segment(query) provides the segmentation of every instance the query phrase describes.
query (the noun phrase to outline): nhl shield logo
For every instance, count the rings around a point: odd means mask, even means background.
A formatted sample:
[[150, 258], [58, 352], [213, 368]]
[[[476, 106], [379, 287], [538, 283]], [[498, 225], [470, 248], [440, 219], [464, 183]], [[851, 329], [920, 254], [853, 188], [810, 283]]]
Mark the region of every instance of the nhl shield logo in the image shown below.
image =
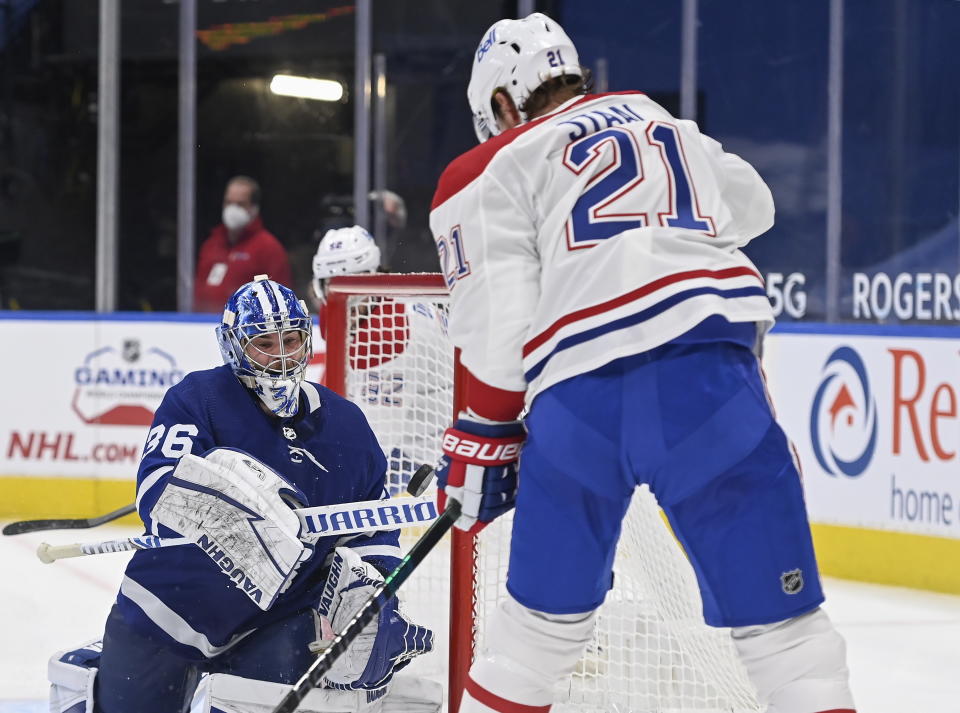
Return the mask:
[[781, 574], [781, 584], [783, 592], [788, 595], [793, 595], [798, 593], [803, 589], [804, 583], [802, 573], [800, 569], [796, 569]]
[[285, 438], [289, 440], [294, 440], [298, 437], [294, 429], [289, 427], [283, 427], [282, 431]]
[[124, 360], [131, 363], [139, 360], [141, 352], [141, 347], [139, 339], [125, 339], [123, 342], [121, 355]]

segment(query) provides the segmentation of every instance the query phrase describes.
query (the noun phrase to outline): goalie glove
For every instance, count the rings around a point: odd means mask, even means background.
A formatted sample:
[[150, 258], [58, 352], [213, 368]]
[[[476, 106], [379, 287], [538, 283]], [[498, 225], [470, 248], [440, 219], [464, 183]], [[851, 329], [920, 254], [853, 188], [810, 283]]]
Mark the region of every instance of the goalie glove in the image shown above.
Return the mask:
[[311, 556], [313, 548], [300, 541], [302, 523], [290, 507], [306, 503], [306, 496], [269, 467], [242, 451], [222, 448], [209, 451], [202, 458], [187, 453], [179, 461], [150, 514], [154, 521], [167, 527], [196, 543], [213, 561], [218, 568], [262, 610], [268, 610], [279, 595], [288, 588], [302, 562]]
[[[395, 595], [371, 622], [363, 629], [334, 663], [322, 681], [326, 687], [344, 690], [355, 689], [377, 689], [387, 684], [395, 672], [403, 668], [416, 656], [433, 650], [433, 631], [411, 623], [398, 609], [398, 600]], [[309, 646], [312, 652], [322, 652], [346, 626], [383, 581], [380, 573], [349, 547], [337, 547], [335, 551], [321, 598], [316, 608], [320, 623], [320, 639]]]
[[445, 431], [442, 444], [443, 452], [436, 469], [438, 481], [438, 509], [441, 513], [446, 505], [446, 498], [451, 497], [461, 503], [461, 514], [454, 526], [475, 534], [496, 518], [514, 507], [518, 482], [517, 462], [526, 433], [520, 421], [484, 423], [461, 417], [454, 426]]

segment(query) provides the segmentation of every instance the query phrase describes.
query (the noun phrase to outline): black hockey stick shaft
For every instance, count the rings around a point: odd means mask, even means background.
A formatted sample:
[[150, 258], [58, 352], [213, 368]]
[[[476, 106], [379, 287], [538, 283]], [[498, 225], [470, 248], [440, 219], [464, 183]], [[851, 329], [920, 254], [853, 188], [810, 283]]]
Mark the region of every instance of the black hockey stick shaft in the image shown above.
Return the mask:
[[446, 509], [413, 546], [397, 567], [387, 576], [344, 629], [333, 640], [331, 644], [313, 663], [307, 671], [274, 709], [272, 713], [294, 713], [306, 695], [317, 686], [338, 658], [349, 646], [356, 637], [382, 609], [438, 542], [452, 526], [460, 515], [460, 503], [449, 499]]
[[3, 535], [16, 535], [40, 531], [64, 529], [83, 529], [95, 527], [136, 512], [136, 507], [133, 503], [98, 517], [88, 518], [64, 519], [44, 519], [26, 520], [9, 523], [2, 530]]

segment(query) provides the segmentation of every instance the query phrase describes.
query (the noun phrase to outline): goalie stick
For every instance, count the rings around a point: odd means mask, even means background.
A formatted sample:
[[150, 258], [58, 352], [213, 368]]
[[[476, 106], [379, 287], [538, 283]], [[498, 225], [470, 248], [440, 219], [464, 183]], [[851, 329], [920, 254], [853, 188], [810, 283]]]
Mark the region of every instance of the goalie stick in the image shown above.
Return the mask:
[[[312, 689], [317, 687], [340, 655], [345, 651], [356, 637], [396, 593], [402, 584], [416, 569], [436, 544], [454, 524], [459, 516], [461, 507], [458, 501], [448, 498], [448, 504], [444, 511], [412, 547], [399, 564], [376, 589], [344, 629], [335, 638], [273, 710], [272, 713], [294, 713], [304, 698]], [[416, 492], [413, 481], [422, 476], [428, 483], [434, 472], [427, 466], [422, 466], [411, 481], [410, 492]], [[420, 475], [425, 469], [429, 469], [425, 475]]]
[[83, 529], [92, 528], [115, 520], [135, 512], [136, 508], [134, 504], [130, 504], [106, 514], [97, 517], [89, 518], [63, 519], [44, 519], [26, 520], [9, 523], [2, 529], [2, 534], [8, 536], [40, 531], [63, 529]]
[[[437, 518], [436, 507], [432, 496], [412, 497], [365, 501], [298, 509], [294, 510], [303, 525], [303, 539], [311, 543], [324, 536], [338, 536], [409, 527], [423, 526]], [[59, 559], [82, 556], [192, 544], [191, 540], [183, 537], [163, 538], [154, 535], [61, 545], [39, 544], [36, 555], [43, 563], [51, 563]], [[411, 481], [412, 485], [417, 477], [419, 470]]]

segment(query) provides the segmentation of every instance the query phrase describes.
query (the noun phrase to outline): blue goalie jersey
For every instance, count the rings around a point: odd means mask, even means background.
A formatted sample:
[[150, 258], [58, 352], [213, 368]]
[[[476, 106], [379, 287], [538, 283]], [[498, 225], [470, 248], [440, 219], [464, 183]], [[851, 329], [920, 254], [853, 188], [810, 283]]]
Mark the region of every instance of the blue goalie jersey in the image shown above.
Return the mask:
[[[150, 514], [180, 457], [186, 453], [200, 455], [217, 446], [244, 450], [279, 473], [305, 493], [309, 507], [383, 498], [386, 461], [379, 445], [359, 407], [324, 387], [303, 381], [299, 411], [294, 418], [280, 419], [263, 413], [256, 396], [243, 386], [226, 365], [190, 374], [166, 393], [150, 430], [137, 476], [137, 508], [149, 534], [176, 536], [170, 529], [152, 522]], [[136, 552], [126, 570], [117, 599], [117, 608], [128, 623], [143, 634], [159, 640], [193, 660], [216, 656], [249, 632], [315, 605], [325, 582], [325, 562], [335, 546], [348, 545], [381, 571], [390, 571], [399, 561], [398, 530], [361, 535], [320, 538], [312, 557], [301, 566], [289, 589], [265, 612], [260, 610], [204, 552], [193, 544]]]

